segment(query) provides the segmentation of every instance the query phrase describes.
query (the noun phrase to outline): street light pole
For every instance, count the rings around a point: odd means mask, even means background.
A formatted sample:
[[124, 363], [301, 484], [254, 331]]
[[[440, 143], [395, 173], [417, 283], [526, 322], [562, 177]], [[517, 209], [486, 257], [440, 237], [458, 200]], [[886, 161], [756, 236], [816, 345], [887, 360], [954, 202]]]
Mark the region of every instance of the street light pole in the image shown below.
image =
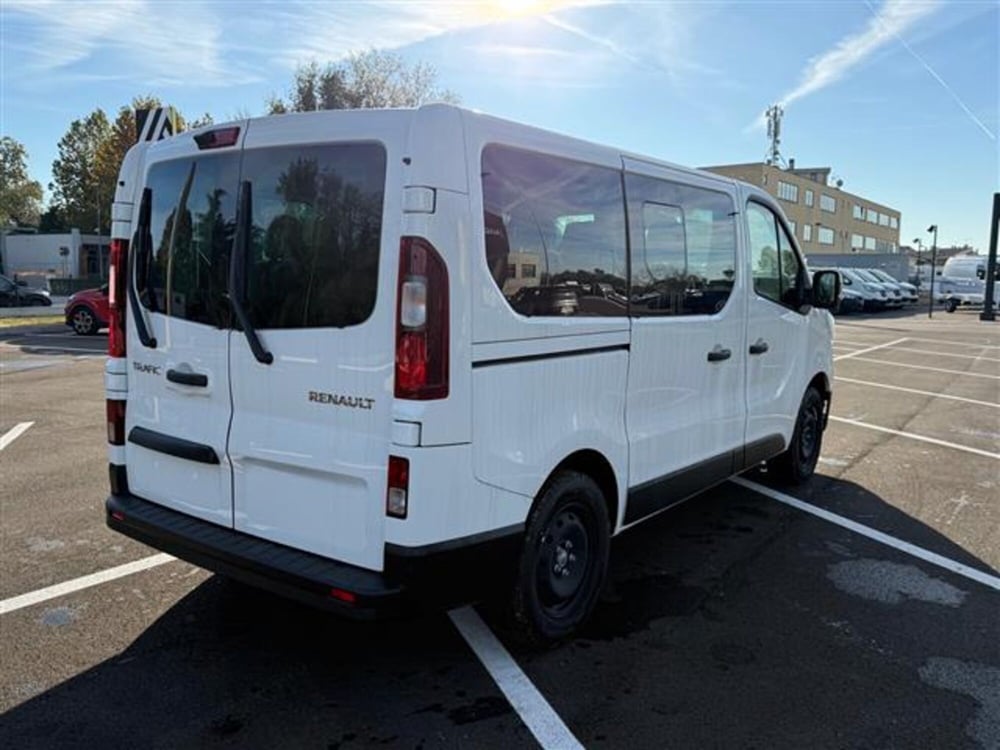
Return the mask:
[[920, 238], [916, 238], [912, 241], [916, 244], [917, 249], [916, 270], [916, 279], [918, 290], [921, 285], [921, 271], [920, 266], [922, 246], [922, 241]]
[[928, 227], [927, 232], [933, 234], [931, 274], [930, 295], [928, 317], [932, 318], [934, 299], [934, 281], [936, 270], [936, 250], [938, 231], [938, 225], [935, 224]]

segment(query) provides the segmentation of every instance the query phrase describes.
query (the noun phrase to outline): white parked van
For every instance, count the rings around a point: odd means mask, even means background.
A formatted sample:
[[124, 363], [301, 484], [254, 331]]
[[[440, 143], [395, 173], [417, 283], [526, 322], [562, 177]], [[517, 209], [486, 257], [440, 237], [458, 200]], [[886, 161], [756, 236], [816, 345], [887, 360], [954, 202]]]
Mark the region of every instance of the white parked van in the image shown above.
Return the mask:
[[205, 567], [350, 615], [372, 615], [445, 584], [445, 572], [462, 571], [477, 581], [501, 572], [512, 581], [512, 612], [523, 631], [541, 639], [568, 635], [593, 609], [605, 575], [611, 536], [762, 461], [793, 482], [812, 475], [832, 395], [831, 307], [840, 291], [836, 272], [808, 273], [777, 202], [752, 186], [448, 106], [403, 111], [334, 111], [269, 117], [221, 125], [133, 147], [122, 164], [114, 208], [112, 315], [107, 382], [111, 493], [106, 508], [111, 528]]

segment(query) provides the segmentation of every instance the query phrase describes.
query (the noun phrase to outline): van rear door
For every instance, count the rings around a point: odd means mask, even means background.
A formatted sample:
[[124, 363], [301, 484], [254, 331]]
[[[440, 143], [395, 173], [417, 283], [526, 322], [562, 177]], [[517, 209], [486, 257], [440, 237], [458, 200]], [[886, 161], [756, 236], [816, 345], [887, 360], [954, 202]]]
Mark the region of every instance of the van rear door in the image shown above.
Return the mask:
[[[239, 138], [224, 148], [202, 151], [194, 138], [184, 135], [150, 146], [146, 159], [144, 187], [136, 196], [133, 223], [131, 290], [127, 346], [129, 394], [126, 416], [126, 458], [130, 489], [135, 495], [188, 514], [229, 527], [232, 523], [232, 477], [226, 449], [231, 408], [229, 386], [229, 305], [226, 295], [230, 250], [233, 238], [239, 168]], [[143, 325], [147, 334], [145, 344], [138, 334]]]
[[[241, 295], [250, 332], [234, 331], [229, 355], [233, 412], [228, 449], [234, 472], [234, 528], [249, 534], [371, 569], [382, 569], [387, 465], [389, 452], [394, 353], [395, 280], [399, 254], [399, 190], [387, 191], [398, 169], [388, 157], [403, 120], [359, 112], [335, 112], [326, 117], [275, 117], [252, 122], [246, 135], [240, 181], [245, 211], [236, 235], [245, 239], [234, 249], [243, 267], [235, 294]], [[260, 342], [256, 354], [250, 342], [254, 333]]]

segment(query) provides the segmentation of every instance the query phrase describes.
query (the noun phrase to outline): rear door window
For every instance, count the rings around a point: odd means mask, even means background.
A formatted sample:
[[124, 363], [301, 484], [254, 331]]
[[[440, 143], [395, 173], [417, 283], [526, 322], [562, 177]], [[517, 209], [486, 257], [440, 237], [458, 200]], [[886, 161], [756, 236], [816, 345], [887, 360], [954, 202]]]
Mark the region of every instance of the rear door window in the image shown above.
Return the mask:
[[146, 254], [138, 266], [136, 286], [142, 303], [151, 311], [194, 322], [220, 327], [227, 327], [230, 313], [227, 299], [229, 260], [235, 229], [235, 211], [239, 169], [239, 155], [227, 154], [174, 160], [151, 165], [145, 185], [152, 191], [150, 225], [144, 242]]
[[251, 181], [253, 212], [250, 249], [246, 269], [248, 313], [254, 326], [260, 329], [354, 326], [368, 319], [376, 302], [386, 162], [385, 148], [378, 144], [352, 143], [263, 149], [245, 152], [242, 179]]

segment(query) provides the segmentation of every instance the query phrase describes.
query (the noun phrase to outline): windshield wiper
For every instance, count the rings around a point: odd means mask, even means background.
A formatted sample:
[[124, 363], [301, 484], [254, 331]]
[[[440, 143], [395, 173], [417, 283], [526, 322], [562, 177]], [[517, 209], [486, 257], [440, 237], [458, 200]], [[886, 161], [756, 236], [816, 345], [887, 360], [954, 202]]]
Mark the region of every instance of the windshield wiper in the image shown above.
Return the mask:
[[[127, 276], [129, 302], [139, 338], [142, 344], [149, 348], [157, 348], [157, 341], [150, 333], [139, 301], [136, 287], [135, 268], [137, 255], [146, 253], [148, 248], [147, 237], [149, 233], [151, 210], [151, 202], [152, 190], [147, 187], [143, 191], [139, 212], [139, 217], [136, 231], [128, 262]], [[148, 278], [143, 282], [148, 284]]]
[[273, 361], [273, 355], [265, 349], [245, 310], [243, 297], [246, 289], [245, 273], [246, 259], [249, 249], [252, 226], [252, 187], [250, 181], [244, 181], [240, 184], [233, 253], [230, 265], [229, 284], [229, 299], [252, 352], [259, 363], [270, 365]]

